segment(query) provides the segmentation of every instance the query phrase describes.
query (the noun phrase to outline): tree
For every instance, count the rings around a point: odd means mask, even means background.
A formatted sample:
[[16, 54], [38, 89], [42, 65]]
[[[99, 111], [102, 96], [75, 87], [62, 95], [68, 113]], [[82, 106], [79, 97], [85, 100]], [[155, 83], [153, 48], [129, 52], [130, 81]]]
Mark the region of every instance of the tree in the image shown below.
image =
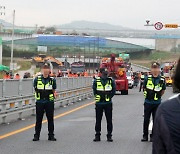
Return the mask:
[[52, 33], [54, 34], [56, 32], [56, 28], [54, 27], [47, 27], [45, 30], [46, 35], [47, 34]]

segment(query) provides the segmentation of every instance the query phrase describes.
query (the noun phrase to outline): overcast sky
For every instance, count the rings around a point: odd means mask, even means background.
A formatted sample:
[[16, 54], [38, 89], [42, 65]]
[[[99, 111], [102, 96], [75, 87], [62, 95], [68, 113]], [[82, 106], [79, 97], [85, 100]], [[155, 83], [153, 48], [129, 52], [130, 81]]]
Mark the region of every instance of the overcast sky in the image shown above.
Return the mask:
[[5, 19], [10, 22], [12, 19], [11, 15], [14, 8], [16, 11], [16, 25], [33, 26], [36, 24], [39, 26], [43, 25], [47, 26], [52, 25], [56, 25], [68, 23], [72, 21], [79, 20], [86, 20], [91, 21], [104, 22], [116, 25], [121, 25], [127, 27], [138, 29], [144, 29], [145, 19], [151, 19], [152, 22], [160, 21], [164, 23], [180, 23], [180, 0], [0, 0], [0, 5], [6, 5], [6, 17], [0, 18]]

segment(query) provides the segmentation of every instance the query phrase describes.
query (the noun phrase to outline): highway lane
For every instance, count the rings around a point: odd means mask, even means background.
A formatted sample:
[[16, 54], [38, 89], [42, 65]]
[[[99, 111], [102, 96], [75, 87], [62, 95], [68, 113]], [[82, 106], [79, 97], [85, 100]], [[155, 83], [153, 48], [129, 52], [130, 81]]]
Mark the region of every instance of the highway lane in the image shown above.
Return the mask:
[[[150, 154], [152, 149], [152, 143], [149, 142], [145, 143], [141, 143], [140, 140], [142, 136], [143, 112], [143, 93], [138, 93], [138, 88], [135, 88], [130, 91], [128, 96], [116, 95], [113, 100], [114, 104], [113, 109], [113, 117], [114, 129], [113, 136], [114, 142], [109, 144], [106, 140], [106, 125], [105, 118], [103, 118], [102, 127], [102, 142], [95, 143], [92, 141], [94, 137], [94, 127], [95, 119], [94, 104], [90, 103], [94, 100], [91, 99], [84, 102], [77, 103], [69, 107], [55, 110], [56, 115], [73, 111], [72, 112], [63, 116], [58, 117], [55, 121], [55, 132], [57, 140], [56, 142], [51, 142], [47, 141], [47, 123], [43, 124], [43, 127], [41, 135], [41, 140], [38, 142], [33, 142], [31, 141], [34, 131], [34, 127], [27, 130], [8, 137], [0, 140], [0, 154], [31, 154], [29, 153], [37, 154], [82, 154], [107, 154], [111, 153], [116, 154]], [[27, 117], [26, 120], [14, 122], [9, 125], [0, 125], [0, 136], [7, 133], [18, 129], [34, 123], [36, 117]], [[169, 86], [163, 99], [166, 99], [173, 95]], [[78, 108], [84, 104], [89, 104], [86, 106], [81, 107], [83, 108]], [[76, 107], [78, 110], [73, 112]]]
[[141, 68], [137, 66], [132, 64], [133, 73], [134, 72], [147, 72], [150, 71], [144, 68]]

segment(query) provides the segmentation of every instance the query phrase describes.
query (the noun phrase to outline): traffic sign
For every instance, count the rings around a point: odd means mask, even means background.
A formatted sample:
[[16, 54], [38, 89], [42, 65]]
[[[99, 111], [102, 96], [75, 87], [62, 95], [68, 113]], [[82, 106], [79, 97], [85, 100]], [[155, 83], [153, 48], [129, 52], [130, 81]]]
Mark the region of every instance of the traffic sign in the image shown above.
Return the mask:
[[154, 26], [156, 30], [161, 30], [163, 28], [163, 24], [161, 22], [157, 22], [157, 24], [156, 22]]
[[165, 24], [165, 28], [178, 28], [178, 24]]

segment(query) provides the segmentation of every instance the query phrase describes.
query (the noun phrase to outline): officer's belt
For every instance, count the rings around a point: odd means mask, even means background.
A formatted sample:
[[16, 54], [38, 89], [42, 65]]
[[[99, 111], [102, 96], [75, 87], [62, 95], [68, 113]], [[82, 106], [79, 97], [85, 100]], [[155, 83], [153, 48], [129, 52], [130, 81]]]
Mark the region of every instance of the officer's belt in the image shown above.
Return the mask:
[[96, 93], [99, 95], [107, 95], [111, 94], [111, 91], [97, 91]]

